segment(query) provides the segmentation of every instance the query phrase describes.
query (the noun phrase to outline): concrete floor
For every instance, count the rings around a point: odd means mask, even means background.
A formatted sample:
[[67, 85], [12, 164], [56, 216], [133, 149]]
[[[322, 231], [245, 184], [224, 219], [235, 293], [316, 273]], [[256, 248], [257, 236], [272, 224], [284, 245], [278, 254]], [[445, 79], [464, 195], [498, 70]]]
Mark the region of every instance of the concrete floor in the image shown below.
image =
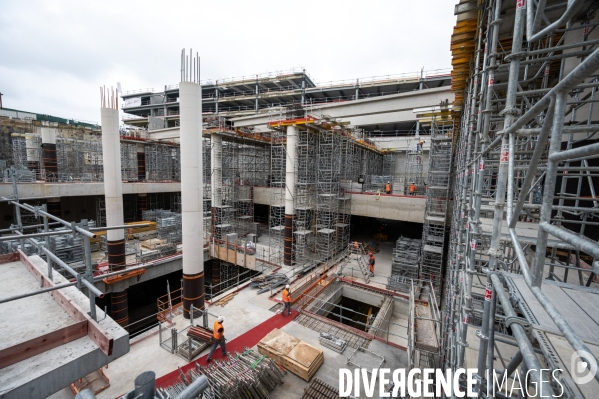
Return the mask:
[[[97, 395], [98, 399], [116, 398], [132, 389], [135, 377], [144, 371], [151, 370], [159, 377], [172, 371], [188, 362], [184, 359], [163, 349], [159, 344], [158, 329], [154, 328], [146, 333], [133, 339], [129, 353], [109, 364], [108, 368], [104, 370], [110, 381], [110, 387]], [[248, 287], [242, 290], [224, 307], [214, 305], [208, 307], [210, 315], [209, 326], [219, 314], [225, 316], [226, 337], [230, 341], [274, 315], [270, 310], [276, 303], [268, 298], [269, 293], [258, 295], [256, 290]], [[325, 356], [325, 362], [314, 376], [337, 388], [339, 384], [339, 368], [347, 368], [347, 359], [355, 350], [348, 347], [342, 355], [320, 345], [318, 341], [318, 333], [295, 322], [290, 322], [282, 330], [322, 350]], [[371, 285], [381, 288], [385, 288], [387, 280], [391, 273], [391, 259], [395, 241], [379, 243], [380, 252], [376, 254], [375, 277], [371, 279]], [[382, 367], [391, 369], [407, 367], [407, 353], [378, 341], [372, 341], [369, 345], [368, 349], [385, 357], [385, 362]], [[292, 373], [288, 373], [283, 384], [271, 392], [271, 398], [283, 398], [287, 399], [300, 398], [309, 384]], [[394, 312], [392, 322], [398, 324], [392, 327], [391, 333], [400, 336], [407, 336], [407, 315]], [[346, 265], [345, 273], [351, 277], [353, 267], [354, 278], [358, 281], [364, 282], [357, 264]], [[52, 399], [71, 399], [75, 396], [67, 388], [51, 396]], [[178, 330], [188, 325], [188, 321], [179, 316], [174, 319]], [[407, 341], [403, 339], [390, 337], [391, 341], [405, 346]], [[364, 243], [375, 241], [369, 236], [355, 238]], [[268, 235], [259, 238], [258, 244], [268, 245]], [[291, 268], [283, 267], [277, 272], [292, 274]], [[198, 356], [208, 353], [207, 349]]]

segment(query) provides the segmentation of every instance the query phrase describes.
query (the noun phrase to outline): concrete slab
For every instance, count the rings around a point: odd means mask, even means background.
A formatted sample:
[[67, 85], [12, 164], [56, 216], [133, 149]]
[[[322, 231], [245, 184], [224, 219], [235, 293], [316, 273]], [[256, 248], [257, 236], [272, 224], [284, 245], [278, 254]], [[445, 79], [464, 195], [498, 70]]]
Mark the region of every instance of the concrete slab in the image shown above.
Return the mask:
[[[52, 332], [64, 327], [75, 324], [75, 322], [51, 296], [49, 292], [24, 299], [0, 304], [0, 313], [4, 322], [0, 324], [0, 334], [3, 338], [0, 342], [0, 350], [11, 347], [15, 345]], [[0, 264], [0, 272], [9, 284], [4, 284], [0, 290], [2, 297], [12, 296], [35, 291], [40, 289], [40, 284], [20, 261]], [[36, 309], [35, 317], [32, 317], [31, 309]]]
[[[0, 374], [0, 398], [44, 398], [66, 387], [71, 383], [106, 365], [111, 361], [122, 356], [129, 351], [129, 334], [109, 317], [105, 317], [104, 312], [96, 308], [100, 326], [114, 338], [112, 356], [106, 356], [98, 346], [87, 336], [78, 339], [4, 368]], [[89, 299], [75, 287], [69, 287], [61, 290], [67, 295], [86, 313], [90, 310]], [[38, 307], [27, 306], [32, 297], [18, 300], [27, 305], [21, 308], [26, 317], [39, 320], [45, 317]], [[41, 270], [46, 270], [46, 263], [38, 256], [33, 256], [28, 259]], [[54, 283], [59, 284], [69, 282], [55, 270], [54, 275]], [[0, 296], [4, 297], [8, 289], [8, 284], [3, 284], [0, 288]], [[0, 320], [0, 326], [4, 329], [7, 323], [12, 324], [12, 320], [7, 320], [3, 316]], [[0, 314], [4, 315], [1, 304]]]

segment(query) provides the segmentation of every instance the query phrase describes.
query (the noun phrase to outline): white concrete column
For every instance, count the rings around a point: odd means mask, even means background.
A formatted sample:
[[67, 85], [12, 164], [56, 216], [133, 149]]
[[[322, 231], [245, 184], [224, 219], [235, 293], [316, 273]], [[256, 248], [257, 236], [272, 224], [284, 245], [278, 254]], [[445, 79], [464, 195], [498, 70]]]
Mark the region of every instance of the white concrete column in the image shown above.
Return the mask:
[[297, 156], [297, 126], [288, 126], [287, 129], [286, 152], [286, 168], [285, 191], [285, 213], [284, 236], [284, 265], [291, 265], [293, 258], [293, 220], [295, 216], [294, 200], [296, 183], [295, 180], [295, 167]]
[[211, 192], [212, 206], [213, 208], [222, 206], [222, 136], [218, 134], [211, 134]]
[[[121, 161], [118, 110], [110, 108], [101, 108], [101, 114], [102, 136], [104, 184], [106, 207], [106, 220], [107, 226], [124, 225], [123, 210]], [[118, 230], [108, 230], [107, 235], [108, 241], [124, 240], [124, 230], [116, 229]]]
[[56, 129], [52, 127], [42, 126], [41, 129], [41, 133], [42, 143], [52, 144], [56, 144]]
[[286, 154], [286, 180], [285, 182], [286, 186], [285, 193], [285, 213], [289, 215], [295, 215], [294, 202], [293, 202], [295, 191], [295, 165], [297, 157], [297, 130], [296, 126], [288, 126], [287, 129]]
[[203, 212], [202, 157], [202, 115], [201, 88], [198, 84], [190, 82], [181, 82], [179, 86], [181, 163], [182, 211], [183, 269], [183, 297], [184, 317], [189, 318], [190, 307], [193, 303], [194, 308], [203, 309], [204, 303]]

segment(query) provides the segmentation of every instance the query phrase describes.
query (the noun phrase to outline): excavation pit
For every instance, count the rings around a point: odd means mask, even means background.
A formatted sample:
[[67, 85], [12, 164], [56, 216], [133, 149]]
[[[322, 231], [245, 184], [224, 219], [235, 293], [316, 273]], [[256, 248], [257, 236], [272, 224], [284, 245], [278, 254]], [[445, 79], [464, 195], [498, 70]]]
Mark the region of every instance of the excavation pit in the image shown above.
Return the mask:
[[325, 314], [327, 318], [360, 330], [366, 331], [379, 312], [381, 308], [376, 306], [347, 297], [341, 296], [335, 303], [331, 311]]

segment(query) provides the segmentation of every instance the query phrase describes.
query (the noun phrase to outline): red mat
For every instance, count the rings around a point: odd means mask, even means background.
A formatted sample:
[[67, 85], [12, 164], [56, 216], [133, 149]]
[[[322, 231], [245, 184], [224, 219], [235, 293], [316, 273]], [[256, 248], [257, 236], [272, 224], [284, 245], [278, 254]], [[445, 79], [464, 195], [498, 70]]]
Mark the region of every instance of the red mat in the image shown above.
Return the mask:
[[[291, 316], [284, 316], [277, 314], [231, 341], [227, 341], [226, 349], [231, 355], [237, 352], [242, 352], [245, 347], [251, 348], [256, 345], [263, 338], [274, 329], [283, 327], [294, 319], [298, 315], [298, 311], [292, 310]], [[156, 379], [156, 387], [166, 387], [171, 386], [180, 381], [180, 374], [179, 370], [175, 370]], [[209, 364], [206, 362], [207, 354], [200, 358], [180, 368], [186, 375], [189, 370], [195, 367], [195, 362], [204, 366]], [[223, 354], [219, 346], [213, 355], [213, 360], [221, 359]]]

